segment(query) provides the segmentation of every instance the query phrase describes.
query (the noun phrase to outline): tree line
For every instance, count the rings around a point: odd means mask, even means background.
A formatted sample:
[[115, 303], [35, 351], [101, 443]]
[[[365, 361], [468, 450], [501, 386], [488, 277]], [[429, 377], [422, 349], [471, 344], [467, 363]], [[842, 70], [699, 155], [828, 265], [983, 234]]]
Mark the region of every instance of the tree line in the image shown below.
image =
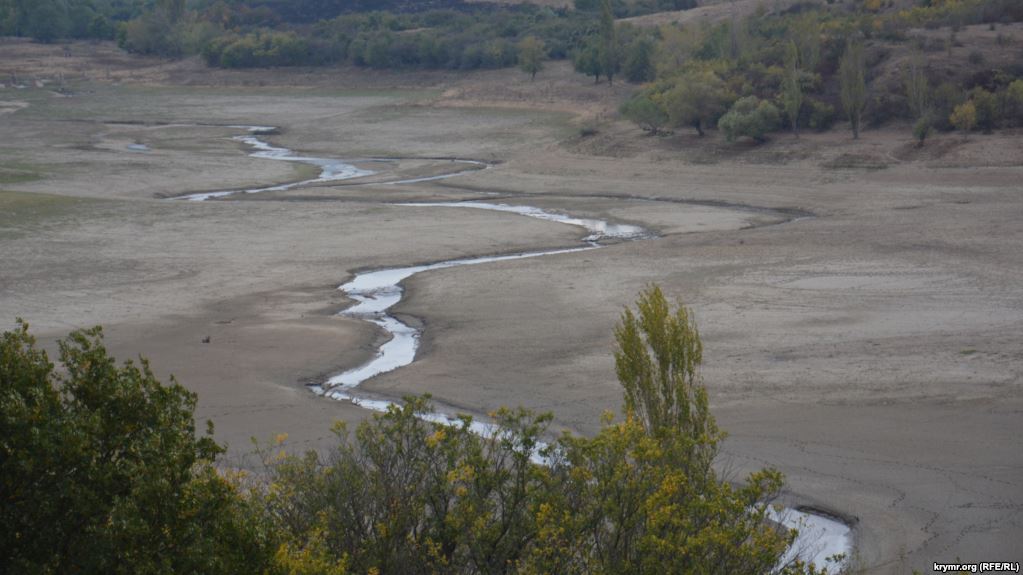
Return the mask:
[[[772, 130], [787, 129], [797, 136], [801, 129], [828, 130], [838, 119], [846, 119], [855, 138], [865, 126], [878, 126], [897, 118], [914, 122], [914, 134], [922, 143], [931, 130], [981, 129], [987, 132], [997, 128], [1023, 126], [1023, 64], [1001, 69], [984, 66], [984, 57], [977, 51], [969, 56], [977, 72], [954, 82], [924, 63], [925, 52], [909, 36], [910, 29], [949, 26], [953, 37], [946, 46], [952, 51], [955, 30], [967, 24], [989, 23], [992, 28], [1002, 23], [1023, 20], [1023, 4], [1000, 0], [950, 0], [940, 3], [925, 2], [909, 10], [850, 10], [845, 6], [820, 5], [774, 14], [759, 11], [747, 17], [713, 24], [671, 25], [654, 30], [636, 30], [618, 24], [618, 37], [632, 38], [608, 53], [621, 55], [616, 60], [598, 65], [592, 56], [581, 51], [575, 68], [594, 76], [619, 70], [647, 84], [620, 108], [623, 115], [653, 134], [692, 127], [701, 137], [708, 128], [719, 127], [729, 140], [745, 137], [761, 142]], [[902, 82], [874, 82], [889, 52], [884, 43], [908, 44], [916, 55], [902, 68]], [[590, 51], [606, 50], [596, 43]]]
[[249, 475], [217, 465], [224, 449], [211, 439], [212, 427], [197, 435], [192, 417], [197, 397], [176, 383], [161, 385], [144, 362], [118, 364], [106, 353], [99, 328], [74, 332], [60, 344], [60, 371], [37, 346], [25, 323], [0, 336], [0, 516], [0, 571], [43, 573], [266, 573], [270, 574], [425, 573], [609, 573], [822, 573], [819, 567], [780, 559], [797, 534], [769, 521], [769, 509], [783, 482], [779, 472], [763, 468], [734, 485], [712, 467], [724, 434], [716, 426], [699, 373], [703, 349], [690, 309], [671, 305], [655, 286], [640, 295], [635, 311], [627, 308], [616, 328], [615, 370], [624, 391], [623, 419], [605, 415], [599, 433], [589, 438], [566, 434], [548, 441], [551, 416], [504, 408], [491, 414], [498, 427], [487, 433], [476, 432], [468, 415], [452, 423], [433, 423], [422, 416], [432, 409], [427, 398], [411, 398], [349, 431], [340, 423], [334, 428], [339, 440], [327, 452], [287, 453], [280, 442], [263, 447], [265, 469]]
[[[912, 30], [948, 26], [952, 33], [941, 49], [956, 49], [956, 30], [968, 24], [1023, 21], [1023, 4], [1015, 0], [920, 0], [909, 9], [872, 1], [854, 4], [799, 4], [789, 10], [770, 14], [762, 9], [742, 19], [642, 28], [615, 20], [623, 15], [692, 6], [688, 0], [577, 0], [574, 9], [463, 3], [459, 0], [419, 2], [396, 0], [372, 6], [391, 10], [364, 11], [371, 4], [361, 0], [303, 0], [294, 4], [280, 0], [198, 0], [189, 3], [179, 0], [0, 0], [0, 30], [49, 40], [61, 37], [116, 37], [120, 46], [132, 52], [170, 56], [201, 55], [209, 65], [227, 68], [348, 64], [383, 69], [473, 69], [517, 66], [534, 78], [549, 59], [570, 59], [578, 72], [594, 77], [594, 83], [624, 80], [641, 87], [620, 109], [623, 115], [654, 135], [689, 127], [700, 135], [718, 127], [729, 140], [745, 137], [761, 142], [774, 130], [825, 130], [844, 118], [857, 138], [861, 129], [900, 119], [912, 122], [914, 135], [922, 144], [933, 130], [989, 130], [1023, 125], [1022, 64], [1000, 69], [985, 66], [983, 53], [970, 53], [973, 75], [953, 82], [923, 61], [934, 42], [909, 35]], [[894, 84], [873, 81], [886, 57], [885, 42], [908, 44], [919, 54], [903, 69], [904, 81]]]
[[146, 11], [146, 0], [0, 0], [0, 35], [29, 37], [42, 42], [51, 42], [63, 39], [88, 39], [109, 40], [114, 39], [118, 24], [139, 16]]

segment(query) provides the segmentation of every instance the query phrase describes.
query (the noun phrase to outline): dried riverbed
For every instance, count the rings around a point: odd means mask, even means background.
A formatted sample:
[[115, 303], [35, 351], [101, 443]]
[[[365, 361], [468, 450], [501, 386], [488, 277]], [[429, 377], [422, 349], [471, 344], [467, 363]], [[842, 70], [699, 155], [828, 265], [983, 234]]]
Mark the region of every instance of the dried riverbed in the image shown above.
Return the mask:
[[[1019, 335], [1023, 321], [1023, 246], [1018, 135], [942, 136], [918, 150], [901, 130], [871, 130], [855, 142], [844, 131], [779, 138], [756, 148], [687, 137], [647, 138], [623, 123], [610, 123], [597, 137], [581, 139], [563, 117], [539, 112], [404, 105], [411, 96], [390, 91], [350, 93], [357, 71], [347, 71], [330, 91], [304, 90], [297, 76], [284, 88], [257, 88], [262, 72], [253, 71], [238, 88], [86, 86], [69, 98], [29, 89], [17, 93], [26, 106], [0, 117], [7, 141], [0, 206], [0, 316], [26, 318], [45, 343], [75, 327], [104, 324], [109, 349], [120, 359], [146, 355], [162, 379], [171, 374], [199, 394], [198, 420], [212, 419], [233, 460], [243, 467], [250, 440], [287, 432], [289, 450], [330, 446], [332, 420], [359, 421], [367, 412], [347, 402], [323, 401], [303, 386], [372, 360], [387, 334], [370, 322], [333, 315], [351, 302], [337, 287], [359, 271], [580, 245], [580, 228], [490, 211], [392, 205], [403, 202], [472, 200], [533, 207], [590, 218], [640, 223], [660, 233], [659, 241], [621, 243], [604, 249], [436, 270], [408, 277], [394, 315], [422, 330], [416, 362], [361, 383], [360, 391], [383, 399], [430, 392], [444, 410], [483, 413], [503, 404], [557, 412], [557, 424], [592, 434], [602, 409], [615, 409], [621, 397], [613, 376], [610, 329], [621, 309], [650, 281], [695, 308], [706, 346], [705, 376], [717, 421], [729, 432], [721, 461], [733, 478], [770, 464], [787, 475], [786, 505], [838, 514], [855, 527], [854, 569], [892, 575], [927, 569], [936, 558], [968, 560], [1018, 555], [1021, 480]], [[316, 166], [241, 156], [232, 126], [251, 120], [285, 127], [271, 142], [322, 157], [407, 159], [359, 164], [377, 175], [245, 196], [248, 201], [170, 202], [152, 200], [190, 191], [242, 190], [315, 178]], [[368, 186], [356, 182], [429, 177], [453, 168], [450, 158], [477, 158], [496, 166], [438, 182]], [[772, 213], [724, 209], [744, 205], [813, 210], [817, 218], [778, 226]], [[487, 73], [497, 91], [533, 87], [512, 71]], [[881, 170], [831, 167], [844, 157], [872, 158]], [[558, 78], [592, 94], [591, 81]]]
[[[399, 203], [395, 205], [408, 207], [457, 208], [503, 212], [582, 228], [587, 234], [579, 247], [560, 248], [511, 254], [452, 259], [426, 264], [383, 269], [359, 273], [351, 280], [338, 288], [357, 303], [339, 313], [343, 316], [370, 322], [384, 330], [388, 337], [368, 362], [311, 385], [310, 389], [317, 394], [334, 400], [347, 401], [371, 411], [386, 411], [395, 400], [364, 396], [358, 386], [373, 377], [410, 365], [415, 359], [422, 331], [387, 312], [400, 302], [404, 293], [403, 282], [416, 274], [443, 269], [590, 251], [603, 247], [604, 243], [656, 239], [656, 234], [640, 226], [592, 218], [578, 217], [544, 210], [533, 206], [475, 201]], [[310, 185], [354, 179], [374, 174], [343, 160], [298, 155], [287, 148], [273, 146], [258, 137], [275, 132], [275, 128], [256, 126], [230, 126], [246, 129], [250, 134], [236, 139], [256, 150], [252, 155], [260, 158], [311, 164], [322, 170], [317, 178], [260, 188], [184, 195], [182, 199], [197, 201], [228, 198], [235, 195], [285, 191]], [[774, 514], [774, 519], [800, 533], [783, 562], [800, 557], [823, 567], [835, 556], [849, 557], [852, 547], [851, 531], [848, 526], [827, 516], [789, 509]], [[446, 179], [463, 173], [457, 171], [425, 177], [381, 181], [377, 184], [411, 184]], [[500, 432], [477, 415], [472, 427], [477, 433], [490, 434]], [[437, 412], [423, 415], [426, 419], [438, 422], [457, 422], [454, 414]], [[454, 160], [461, 163], [487, 165], [473, 160]], [[543, 458], [535, 454], [536, 461], [543, 464]]]

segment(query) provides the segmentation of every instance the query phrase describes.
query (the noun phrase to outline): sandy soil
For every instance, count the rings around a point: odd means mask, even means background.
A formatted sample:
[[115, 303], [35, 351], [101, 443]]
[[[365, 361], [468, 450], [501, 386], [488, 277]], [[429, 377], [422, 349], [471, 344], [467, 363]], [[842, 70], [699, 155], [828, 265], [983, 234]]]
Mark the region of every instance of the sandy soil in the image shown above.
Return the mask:
[[[481, 198], [615, 218], [652, 227], [662, 237], [588, 252], [436, 271], [412, 278], [399, 312], [425, 326], [421, 357], [413, 365], [367, 382], [367, 390], [391, 396], [428, 392], [449, 407], [480, 413], [504, 404], [554, 411], [559, 426], [591, 433], [602, 411], [620, 406], [611, 357], [613, 323], [642, 287], [654, 281], [695, 308], [707, 351], [705, 377], [721, 427], [731, 432], [721, 464], [737, 477], [764, 464], [778, 467], [788, 476], [787, 502], [830, 510], [855, 524], [855, 565], [870, 573], [928, 572], [932, 561], [1019, 561], [1023, 483], [1020, 336], [1023, 321], [1022, 149], [1019, 134], [938, 136], [920, 151], [911, 145], [906, 128], [868, 132], [856, 143], [844, 132], [778, 137], [762, 148], [687, 135], [655, 139], [599, 113], [598, 135], [582, 138], [570, 109], [611, 98], [558, 66], [545, 71], [553, 88], [527, 110], [513, 109], [534, 88], [515, 71], [426, 78], [414, 91], [404, 78], [379, 74], [281, 86], [279, 74], [239, 73], [207, 83], [209, 71], [188, 77], [187, 65], [131, 61], [141, 81], [131, 84], [128, 63], [109, 72], [128, 83], [119, 86], [95, 79], [69, 82], [71, 98], [34, 86], [0, 92], [0, 100], [26, 102], [0, 119], [0, 268], [0, 327], [24, 316], [49, 345], [69, 328], [102, 323], [118, 357], [149, 356], [158, 374], [172, 373], [200, 395], [199, 419], [212, 419], [238, 465], [251, 465], [248, 440], [288, 432], [293, 449], [329, 446], [331, 420], [364, 418], [361, 409], [312, 397], [303, 384], [366, 360], [382, 336], [364, 323], [332, 316], [347, 303], [335, 288], [358, 269], [576, 244], [582, 233], [568, 226], [479, 210], [396, 207], [393, 200]], [[228, 124], [271, 124], [283, 128], [271, 141], [306, 153], [351, 158], [405, 158], [378, 166], [394, 175], [435, 173], [449, 156], [495, 161], [495, 168], [445, 181], [403, 186], [324, 186], [233, 201], [194, 203], [156, 199], [185, 192], [242, 188], [309, 177], [307, 168], [247, 157]], [[36, 50], [53, 49], [5, 42], [0, 50]]]

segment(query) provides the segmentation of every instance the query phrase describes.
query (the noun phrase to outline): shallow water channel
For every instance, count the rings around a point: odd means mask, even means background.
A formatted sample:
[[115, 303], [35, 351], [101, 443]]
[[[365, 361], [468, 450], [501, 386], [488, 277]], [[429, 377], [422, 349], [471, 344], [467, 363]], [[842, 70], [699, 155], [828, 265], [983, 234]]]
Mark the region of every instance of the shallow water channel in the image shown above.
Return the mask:
[[[372, 411], [385, 411], [398, 402], [359, 395], [357, 388], [361, 383], [375, 376], [411, 364], [415, 359], [421, 331], [389, 314], [388, 310], [400, 302], [404, 294], [402, 282], [413, 275], [434, 270], [601, 249], [609, 241], [630, 241], [656, 238], [654, 234], [639, 226], [562, 214], [530, 206], [475, 201], [394, 203], [398, 206], [501, 211], [578, 227], [587, 233], [576, 247], [447, 260], [427, 264], [390, 268], [361, 272], [338, 288], [357, 303], [337, 314], [370, 322], [385, 330], [390, 336], [371, 360], [360, 366], [329, 377], [324, 383], [310, 386], [312, 392], [332, 399], [346, 401]], [[276, 128], [261, 126], [229, 126], [249, 132], [234, 138], [254, 149], [252, 157], [312, 164], [322, 170], [317, 178], [262, 188], [196, 193], [176, 198], [194, 201], [202, 201], [235, 195], [287, 190], [306, 185], [351, 179], [375, 174], [343, 160], [298, 155], [290, 149], [273, 146], [258, 137], [275, 132]], [[851, 529], [845, 524], [824, 515], [787, 508], [772, 514], [772, 518], [785, 526], [799, 530], [799, 536], [784, 557], [784, 562], [800, 556], [820, 567], [828, 566], [827, 557], [843, 553], [848, 559], [852, 546]], [[384, 181], [375, 184], [406, 184], [438, 180], [461, 175], [465, 171], [455, 171], [450, 173], [411, 179]], [[491, 423], [473, 420], [472, 431], [484, 435], [500, 434], [501, 430]], [[455, 425], [460, 421], [453, 415], [437, 412], [422, 415], [425, 420]], [[475, 164], [484, 169], [490, 166], [476, 160], [455, 160], [449, 162]], [[543, 464], [543, 458], [536, 454], [534, 460]]]

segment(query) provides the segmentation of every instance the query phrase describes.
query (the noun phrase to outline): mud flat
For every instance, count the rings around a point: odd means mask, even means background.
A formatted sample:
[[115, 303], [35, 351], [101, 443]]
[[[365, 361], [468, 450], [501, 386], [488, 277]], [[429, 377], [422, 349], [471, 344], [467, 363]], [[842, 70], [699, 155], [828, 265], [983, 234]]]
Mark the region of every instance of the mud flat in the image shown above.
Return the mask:
[[[561, 214], [530, 206], [474, 201], [456, 202], [400, 203], [402, 207], [458, 208], [508, 213], [582, 228], [589, 234], [582, 238], [583, 247], [559, 248], [511, 254], [454, 259], [425, 264], [361, 272], [338, 289], [357, 302], [337, 315], [369, 322], [384, 330], [387, 338], [377, 349], [373, 357], [363, 364], [309, 385], [309, 389], [318, 396], [349, 403], [369, 411], [384, 412], [396, 404], [396, 400], [367, 397], [358, 387], [372, 378], [410, 365], [415, 359], [422, 331], [387, 312], [400, 302], [404, 293], [403, 282], [414, 275], [441, 269], [472, 266], [566, 254], [576, 254], [605, 247], [602, 242], [653, 240], [658, 236], [640, 226]], [[852, 538], [849, 526], [829, 516], [783, 508], [772, 515], [773, 520], [799, 531], [792, 546], [782, 559], [782, 564], [798, 558], [822, 567], [842, 568], [852, 554]], [[234, 137], [255, 150], [251, 156], [267, 159], [312, 164], [320, 169], [320, 174], [315, 178], [279, 185], [235, 191], [206, 192], [175, 197], [190, 201], [204, 201], [229, 198], [243, 198], [250, 194], [286, 191], [304, 186], [359, 178], [373, 173], [338, 159], [302, 156], [289, 149], [274, 146], [259, 138], [276, 132], [276, 128], [256, 126], [229, 126], [247, 130], [250, 135]], [[408, 179], [377, 180], [376, 184], [408, 184], [439, 181], [462, 175], [464, 171], [448, 171], [433, 176]], [[476, 433], [487, 435], [499, 434], [501, 429], [486, 421], [482, 414], [476, 413], [471, 426]], [[430, 421], [455, 424], [459, 421], [456, 413], [430, 412], [420, 416]], [[451, 162], [491, 167], [479, 161], [453, 159]], [[546, 456], [534, 451], [533, 458], [537, 464], [547, 464]], [[813, 217], [808, 214], [799, 214], [781, 222]]]
[[[934, 561], [1018, 560], [1023, 531], [1023, 458], [1017, 444], [1023, 432], [1019, 334], [1023, 332], [1023, 240], [1018, 135], [935, 138], [935, 156], [904, 162], [905, 133], [874, 131], [854, 143], [844, 134], [807, 135], [713, 157], [699, 140], [654, 141], [614, 124], [595, 137], [581, 140], [563, 114], [403, 104], [419, 96], [400, 93], [299, 92], [283, 88], [218, 90], [94, 85], [70, 99], [20, 89], [18, 110], [3, 114], [2, 174], [17, 174], [0, 184], [0, 311], [5, 328], [22, 315], [49, 341], [72, 328], [102, 323], [117, 357], [149, 356], [159, 375], [171, 373], [200, 394], [199, 418], [210, 418], [241, 464], [252, 436], [265, 439], [285, 431], [294, 449], [329, 445], [331, 420], [364, 418], [364, 410], [314, 397], [304, 386], [365, 363], [388, 337], [369, 322], [334, 316], [352, 302], [336, 289], [360, 271], [579, 245], [579, 229], [508, 212], [390, 205], [397, 202], [477, 200], [641, 225], [658, 233], [657, 241], [621, 243], [598, 250], [435, 270], [406, 279], [404, 299], [389, 312], [424, 329], [416, 362], [363, 383], [365, 391], [383, 397], [429, 392], [447, 407], [475, 412], [516, 405], [555, 412], [558, 424], [582, 432], [594, 431], [601, 411], [619, 406], [611, 359], [611, 326], [641, 288], [653, 281], [694, 308], [706, 346], [705, 379], [720, 426], [730, 432], [721, 466], [737, 477], [754, 467], [777, 466], [787, 477], [786, 505], [829, 511], [855, 525], [853, 566], [871, 574], [926, 571]], [[253, 122], [282, 126], [270, 142], [319, 158], [476, 158], [495, 167], [442, 181], [365, 186], [326, 182], [315, 187], [247, 195], [246, 201], [172, 202], [156, 199], [191, 192], [255, 188], [316, 178], [318, 169], [252, 157], [227, 126]], [[812, 211], [817, 217], [773, 226], [771, 211], [735, 210], [741, 206]], [[424, 161], [402, 179], [433, 176], [444, 166]], [[873, 157], [871, 169], [840, 166], [851, 156]]]

